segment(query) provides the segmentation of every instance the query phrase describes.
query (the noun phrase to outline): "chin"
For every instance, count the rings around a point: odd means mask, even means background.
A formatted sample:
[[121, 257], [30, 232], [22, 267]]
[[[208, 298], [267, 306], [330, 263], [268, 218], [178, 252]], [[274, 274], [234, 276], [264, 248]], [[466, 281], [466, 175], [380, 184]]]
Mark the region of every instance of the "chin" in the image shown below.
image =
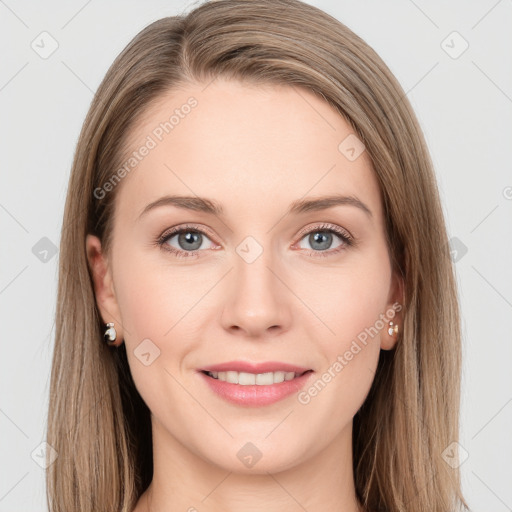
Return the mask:
[[289, 450], [280, 450], [276, 447], [272, 447], [267, 443], [266, 447], [256, 441], [251, 442], [236, 443], [236, 447], [227, 449], [221, 453], [215, 454], [219, 457], [213, 457], [211, 451], [206, 459], [211, 463], [225, 471], [243, 475], [251, 474], [254, 475], [265, 475], [268, 473], [278, 473], [292, 468], [298, 465], [300, 461], [296, 450], [293, 450], [292, 446], [297, 446], [297, 443], [291, 443]]

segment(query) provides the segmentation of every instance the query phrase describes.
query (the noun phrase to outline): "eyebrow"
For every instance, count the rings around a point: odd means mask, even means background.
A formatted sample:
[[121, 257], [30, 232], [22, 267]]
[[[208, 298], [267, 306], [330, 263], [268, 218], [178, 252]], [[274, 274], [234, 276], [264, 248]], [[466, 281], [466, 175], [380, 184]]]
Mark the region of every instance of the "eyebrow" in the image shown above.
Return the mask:
[[[358, 208], [365, 212], [368, 217], [372, 218], [372, 213], [368, 206], [355, 196], [335, 195], [329, 195], [315, 198], [301, 199], [292, 202], [287, 211], [287, 214], [299, 214], [314, 211], [322, 211], [337, 206], [346, 205]], [[166, 195], [148, 204], [139, 215], [139, 219], [150, 211], [163, 206], [173, 206], [181, 209], [197, 211], [218, 216], [222, 216], [224, 211], [220, 203], [210, 199], [193, 196]]]

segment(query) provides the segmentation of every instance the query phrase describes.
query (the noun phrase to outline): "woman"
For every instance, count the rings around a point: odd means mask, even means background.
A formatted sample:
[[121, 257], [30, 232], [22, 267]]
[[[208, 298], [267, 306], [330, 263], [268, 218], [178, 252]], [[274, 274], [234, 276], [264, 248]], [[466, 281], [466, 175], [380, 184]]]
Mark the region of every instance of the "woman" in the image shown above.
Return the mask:
[[320, 10], [295, 0], [263, 1], [224, 0], [202, 4], [186, 16], [164, 18], [143, 29], [116, 59], [98, 90], [84, 124], [71, 173], [62, 231], [56, 336], [49, 410], [48, 442], [60, 455], [48, 469], [49, 510], [198, 511], [236, 510], [451, 511], [465, 506], [456, 461], [461, 356], [457, 296], [443, 216], [432, 166], [420, 128], [402, 88], [376, 53], [349, 29]]

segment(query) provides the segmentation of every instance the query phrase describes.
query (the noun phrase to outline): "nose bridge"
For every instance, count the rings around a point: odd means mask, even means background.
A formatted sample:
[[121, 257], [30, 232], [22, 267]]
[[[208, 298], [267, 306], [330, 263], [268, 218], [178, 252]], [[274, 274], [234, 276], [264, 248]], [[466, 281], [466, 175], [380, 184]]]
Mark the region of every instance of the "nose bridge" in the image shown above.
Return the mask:
[[252, 236], [247, 236], [235, 247], [234, 267], [232, 277], [234, 281], [231, 291], [232, 295], [225, 305], [224, 312], [224, 321], [228, 323], [228, 327], [237, 326], [251, 335], [260, 334], [268, 328], [285, 324], [288, 317], [286, 313], [285, 288], [278, 277], [280, 270], [276, 262], [280, 255], [274, 254], [271, 244], [271, 237], [267, 236], [264, 242], [259, 240]]
[[271, 245], [271, 237], [267, 236], [264, 241], [261, 235], [258, 240], [253, 236], [247, 236], [238, 245], [235, 250], [236, 254], [235, 263], [235, 278], [241, 292], [243, 291], [244, 295], [250, 294], [265, 295], [267, 301], [275, 297], [277, 284], [274, 273], [269, 270], [274, 268], [278, 255], [274, 254]]

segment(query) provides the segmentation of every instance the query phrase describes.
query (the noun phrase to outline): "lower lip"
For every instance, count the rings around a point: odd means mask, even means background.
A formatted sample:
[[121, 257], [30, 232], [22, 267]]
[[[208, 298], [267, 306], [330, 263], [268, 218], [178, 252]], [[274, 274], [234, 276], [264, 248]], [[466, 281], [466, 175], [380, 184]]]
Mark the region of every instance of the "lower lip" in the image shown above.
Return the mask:
[[310, 371], [302, 375], [291, 380], [269, 385], [242, 385], [229, 383], [209, 376], [202, 372], [199, 372], [202, 377], [210, 388], [222, 398], [231, 403], [244, 406], [263, 406], [275, 403], [295, 393], [299, 393], [314, 372]]

